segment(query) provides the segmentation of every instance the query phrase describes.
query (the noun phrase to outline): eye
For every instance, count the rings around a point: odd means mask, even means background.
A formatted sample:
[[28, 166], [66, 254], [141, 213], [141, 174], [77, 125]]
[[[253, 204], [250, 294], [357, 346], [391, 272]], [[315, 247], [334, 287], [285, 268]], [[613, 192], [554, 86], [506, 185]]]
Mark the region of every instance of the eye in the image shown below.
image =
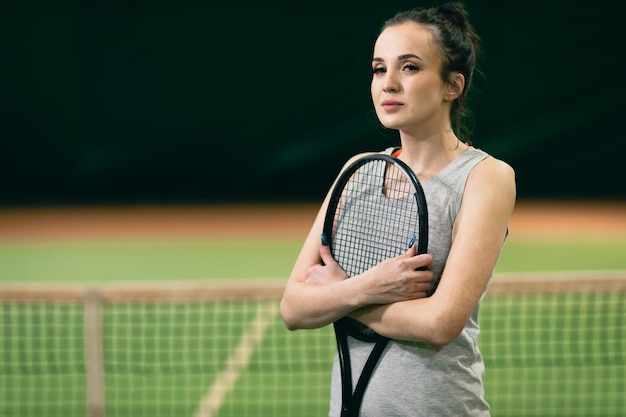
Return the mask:
[[382, 74], [386, 73], [386, 68], [381, 66], [377, 66], [372, 69], [372, 71], [374, 75], [378, 74]]
[[421, 68], [417, 65], [412, 63], [407, 63], [403, 66], [403, 70], [405, 71], [412, 72], [416, 72], [420, 71]]

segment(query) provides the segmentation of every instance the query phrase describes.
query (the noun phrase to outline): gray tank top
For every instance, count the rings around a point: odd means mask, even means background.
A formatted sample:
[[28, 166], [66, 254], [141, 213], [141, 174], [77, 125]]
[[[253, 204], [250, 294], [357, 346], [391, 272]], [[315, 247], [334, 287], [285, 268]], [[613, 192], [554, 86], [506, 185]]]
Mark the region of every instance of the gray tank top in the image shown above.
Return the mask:
[[[474, 310], [463, 331], [453, 342], [443, 347], [423, 343], [391, 340], [384, 352], [368, 384], [361, 407], [360, 417], [403, 416], [419, 417], [446, 416], [490, 416], [489, 405], [485, 400], [483, 386], [484, 364], [477, 345], [479, 303]], [[433, 272], [436, 277], [440, 277], [446, 262], [451, 244], [452, 228], [459, 210], [468, 175], [475, 166], [490, 155], [478, 149], [471, 147], [454, 160], [437, 175], [423, 185], [427, 200], [429, 217], [429, 238], [428, 251], [433, 257]], [[348, 337], [354, 386], [373, 345]], [[341, 379], [337, 355], [335, 355], [332, 377], [329, 417], [340, 416], [341, 404]], [[391, 154], [394, 148], [389, 148], [381, 153]]]

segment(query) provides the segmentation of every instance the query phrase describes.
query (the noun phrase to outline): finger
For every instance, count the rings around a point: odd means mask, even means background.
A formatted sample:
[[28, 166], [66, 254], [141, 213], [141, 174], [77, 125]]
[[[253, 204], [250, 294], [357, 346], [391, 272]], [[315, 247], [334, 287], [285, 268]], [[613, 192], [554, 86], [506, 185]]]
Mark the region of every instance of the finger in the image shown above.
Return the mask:
[[428, 292], [431, 288], [431, 281], [427, 281], [429, 282], [421, 282], [416, 284], [415, 289], [416, 292], [424, 292], [424, 293]]
[[423, 270], [431, 270], [433, 266], [433, 260], [431, 255], [429, 254], [419, 254], [421, 255], [416, 255], [413, 259], [414, 264], [416, 267], [416, 269]]
[[414, 298], [416, 299], [421, 298], [426, 298], [428, 293], [427, 291], [421, 291], [416, 293]]
[[330, 249], [327, 238], [326, 238], [325, 234], [322, 234], [321, 238], [320, 251], [320, 256], [324, 265], [329, 265], [329, 263], [333, 263], [335, 262]]
[[413, 257], [416, 255], [417, 245], [411, 244], [410, 245], [408, 249], [403, 256], [406, 257]]

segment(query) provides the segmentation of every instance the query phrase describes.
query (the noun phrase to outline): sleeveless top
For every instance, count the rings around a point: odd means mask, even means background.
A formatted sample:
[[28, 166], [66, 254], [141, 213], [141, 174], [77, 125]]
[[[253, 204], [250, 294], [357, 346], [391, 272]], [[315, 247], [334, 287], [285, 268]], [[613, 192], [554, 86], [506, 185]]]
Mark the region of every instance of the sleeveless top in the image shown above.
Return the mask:
[[[359, 415], [363, 417], [404, 416], [418, 417], [447, 416], [467, 416], [486, 417], [490, 415], [489, 406], [485, 400], [483, 387], [484, 365], [477, 343], [479, 328], [478, 322], [479, 302], [460, 335], [447, 346], [437, 346], [421, 342], [391, 340], [382, 355], [365, 391]], [[435, 277], [441, 277], [451, 246], [452, 228], [459, 210], [468, 175], [475, 166], [490, 155], [481, 150], [470, 147], [423, 186], [428, 206], [429, 222], [429, 240], [427, 252], [433, 256], [433, 273]], [[352, 370], [353, 389], [373, 345], [348, 337]], [[340, 417], [342, 397], [341, 392], [341, 377], [337, 354], [335, 354], [332, 376], [329, 417]], [[395, 148], [388, 148], [381, 153], [391, 154]]]

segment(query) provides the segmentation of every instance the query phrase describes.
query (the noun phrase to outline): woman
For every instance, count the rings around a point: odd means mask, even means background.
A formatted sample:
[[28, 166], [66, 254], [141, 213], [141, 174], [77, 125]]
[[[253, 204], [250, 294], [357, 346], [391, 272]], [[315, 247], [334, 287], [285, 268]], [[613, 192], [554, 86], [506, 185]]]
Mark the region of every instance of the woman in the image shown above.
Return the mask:
[[[383, 150], [408, 164], [417, 175], [426, 193], [430, 225], [429, 254], [414, 256], [414, 247], [403, 255], [384, 261], [350, 280], [333, 259], [322, 231], [328, 196], [324, 202], [292, 270], [281, 304], [281, 315], [289, 330], [323, 327], [346, 315], [360, 321], [382, 335], [391, 338], [368, 384], [361, 407], [361, 416], [489, 416], [489, 406], [484, 397], [483, 383], [484, 363], [477, 347], [479, 307], [502, 249], [515, 200], [514, 172], [510, 166], [461, 140], [457, 134], [474, 68], [478, 37], [470, 24], [464, 7], [458, 3], [449, 3], [429, 9], [401, 12], [386, 22], [375, 43], [372, 62], [371, 96], [378, 118], [385, 127], [399, 131], [401, 147]], [[350, 353], [356, 379], [373, 345], [350, 338]], [[330, 416], [339, 416], [341, 407], [341, 379], [336, 357], [332, 376]], [[441, 277], [437, 289], [430, 298], [425, 295], [434, 277]]]

